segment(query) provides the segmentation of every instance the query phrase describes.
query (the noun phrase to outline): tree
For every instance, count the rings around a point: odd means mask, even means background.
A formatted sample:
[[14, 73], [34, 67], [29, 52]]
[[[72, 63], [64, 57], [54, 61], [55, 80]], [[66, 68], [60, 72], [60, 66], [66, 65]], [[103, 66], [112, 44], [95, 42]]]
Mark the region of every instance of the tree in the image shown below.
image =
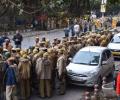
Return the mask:
[[4, 1], [6, 0], [0, 0], [0, 17], [6, 14], [8, 10], [10, 5], [9, 2]]

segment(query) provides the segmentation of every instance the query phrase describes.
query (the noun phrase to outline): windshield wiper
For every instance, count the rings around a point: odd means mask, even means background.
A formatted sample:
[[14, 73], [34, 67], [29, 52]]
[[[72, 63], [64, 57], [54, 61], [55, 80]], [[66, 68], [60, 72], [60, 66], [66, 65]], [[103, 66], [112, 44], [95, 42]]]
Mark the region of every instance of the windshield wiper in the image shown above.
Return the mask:
[[88, 63], [76, 63], [72, 62], [75, 64], [81, 64], [88, 65]]
[[120, 42], [112, 42], [115, 43], [120, 43]]
[[96, 63], [91, 63], [88, 65], [99, 65]]

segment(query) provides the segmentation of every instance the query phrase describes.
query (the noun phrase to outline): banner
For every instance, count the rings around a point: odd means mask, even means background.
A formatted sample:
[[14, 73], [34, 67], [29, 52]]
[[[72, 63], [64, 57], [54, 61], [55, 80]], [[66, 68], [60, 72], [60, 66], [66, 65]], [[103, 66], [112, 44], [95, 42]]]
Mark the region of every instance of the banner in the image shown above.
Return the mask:
[[106, 4], [107, 2], [107, 0], [102, 0], [101, 4]]

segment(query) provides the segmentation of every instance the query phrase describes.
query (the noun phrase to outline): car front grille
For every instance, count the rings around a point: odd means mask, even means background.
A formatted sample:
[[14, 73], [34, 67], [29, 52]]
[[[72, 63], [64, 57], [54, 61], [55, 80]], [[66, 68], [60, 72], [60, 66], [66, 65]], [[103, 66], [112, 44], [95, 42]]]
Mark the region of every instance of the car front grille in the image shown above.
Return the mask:
[[86, 75], [73, 73], [71, 73], [71, 72], [67, 74], [70, 76], [75, 76], [84, 77], [88, 77]]
[[80, 84], [85, 84], [86, 80], [84, 81], [74, 81], [76, 80], [73, 81], [72, 79], [71, 83]]

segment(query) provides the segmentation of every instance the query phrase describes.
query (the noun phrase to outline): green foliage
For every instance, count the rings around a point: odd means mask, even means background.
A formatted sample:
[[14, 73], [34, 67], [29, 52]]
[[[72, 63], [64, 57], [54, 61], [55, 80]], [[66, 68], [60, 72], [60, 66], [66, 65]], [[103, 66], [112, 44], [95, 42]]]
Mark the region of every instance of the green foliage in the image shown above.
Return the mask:
[[110, 4], [114, 4], [115, 5], [116, 4], [120, 4], [120, 0], [108, 0], [109, 5]]

